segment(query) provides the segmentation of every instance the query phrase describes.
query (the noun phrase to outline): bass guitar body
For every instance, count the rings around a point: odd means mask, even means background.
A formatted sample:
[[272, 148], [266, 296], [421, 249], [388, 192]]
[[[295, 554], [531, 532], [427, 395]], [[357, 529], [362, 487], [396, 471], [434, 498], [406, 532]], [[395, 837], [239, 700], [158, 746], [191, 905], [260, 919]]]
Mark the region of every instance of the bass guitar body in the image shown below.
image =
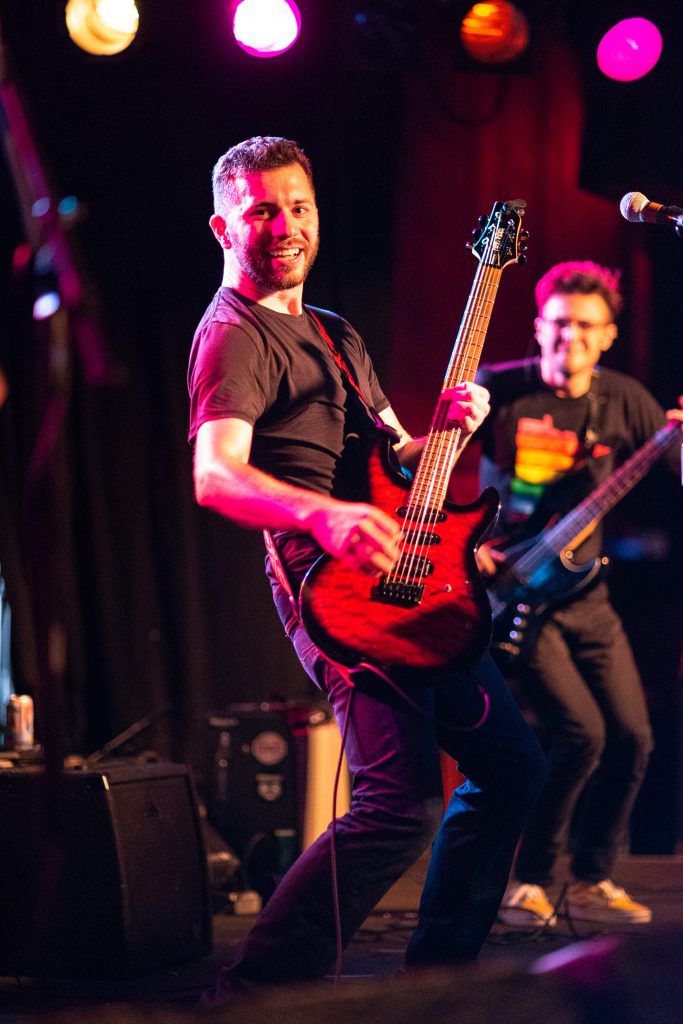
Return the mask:
[[548, 523], [542, 532], [500, 549], [505, 558], [500, 570], [493, 579], [487, 581], [493, 616], [492, 649], [502, 667], [511, 669], [519, 656], [528, 656], [532, 649], [544, 617], [549, 611], [565, 602], [576, 592], [590, 586], [608, 560], [602, 556], [586, 563], [574, 564], [573, 548], [632, 488], [646, 473], [653, 464], [681, 434], [678, 421], [670, 420], [573, 509], [554, 524]]
[[507, 561], [492, 581], [486, 581], [492, 612], [492, 631], [491, 648], [501, 666], [510, 669], [519, 658], [530, 654], [545, 616], [551, 610], [566, 602], [575, 593], [589, 586], [595, 580], [606, 561], [603, 557], [586, 563], [574, 564], [571, 551], [565, 551], [561, 555], [542, 561], [528, 579], [521, 579], [515, 570], [516, 563], [528, 551], [538, 545], [540, 537], [534, 537], [504, 550]]
[[[310, 636], [330, 658], [350, 667], [364, 662], [382, 669], [406, 670], [414, 681], [446, 670], [464, 668], [475, 662], [486, 649], [490, 637], [491, 617], [487, 594], [475, 564], [474, 549], [495, 523], [499, 506], [496, 490], [488, 488], [472, 505], [460, 506], [445, 502], [439, 512], [411, 517], [408, 537], [404, 528], [404, 551], [393, 575], [377, 579], [348, 568], [341, 562], [324, 554], [310, 569], [301, 587], [300, 614]], [[409, 484], [390, 464], [388, 452], [378, 443], [369, 458], [369, 500], [404, 526]]]

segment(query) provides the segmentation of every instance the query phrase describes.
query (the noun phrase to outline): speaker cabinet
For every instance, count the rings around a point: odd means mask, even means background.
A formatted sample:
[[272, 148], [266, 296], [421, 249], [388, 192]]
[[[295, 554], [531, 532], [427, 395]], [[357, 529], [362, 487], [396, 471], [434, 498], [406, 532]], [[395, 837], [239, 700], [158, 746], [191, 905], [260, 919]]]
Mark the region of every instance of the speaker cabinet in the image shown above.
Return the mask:
[[[211, 823], [241, 858], [241, 876], [246, 887], [256, 889], [266, 900], [299, 853], [317, 838], [331, 820], [334, 779], [341, 746], [339, 732], [329, 704], [321, 699], [311, 701], [304, 698], [283, 702], [235, 703], [208, 717], [207, 806]], [[348, 766], [344, 766], [338, 791], [337, 812], [340, 816], [348, 810], [350, 797]]]
[[280, 703], [230, 704], [224, 712], [209, 717], [209, 750], [212, 763], [208, 775], [208, 807], [210, 819], [218, 831], [240, 856], [244, 884], [268, 899], [279, 878], [289, 866], [299, 851], [299, 834], [296, 761], [297, 740], [285, 713], [285, 705]]
[[13, 975], [71, 977], [123, 977], [207, 955], [211, 949], [211, 921], [207, 866], [194, 787], [188, 769], [183, 765], [113, 762], [88, 771], [68, 771], [51, 780], [40, 767], [0, 770], [0, 817], [2, 832], [0, 847], [0, 972]]

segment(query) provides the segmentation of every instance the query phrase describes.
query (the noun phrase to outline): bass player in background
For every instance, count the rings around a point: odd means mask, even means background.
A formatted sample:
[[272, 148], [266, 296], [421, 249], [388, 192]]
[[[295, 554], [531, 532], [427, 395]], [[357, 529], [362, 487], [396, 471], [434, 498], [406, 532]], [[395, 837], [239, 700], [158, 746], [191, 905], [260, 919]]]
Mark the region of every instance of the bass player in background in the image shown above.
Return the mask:
[[[615, 859], [646, 769], [653, 742], [643, 690], [628, 640], [609, 599], [606, 583], [601, 580], [567, 597], [542, 618], [534, 641], [514, 665], [523, 700], [536, 717], [544, 738], [550, 767], [548, 779], [523, 833], [513, 875], [502, 902], [499, 918], [510, 925], [534, 928], [555, 923], [556, 911], [547, 894], [572, 826], [575, 844], [570, 865], [573, 879], [566, 893], [566, 911], [573, 919], [608, 925], [648, 923], [652, 913], [611, 880]], [[484, 544], [476, 554], [481, 573], [492, 578], [504, 566], [503, 539], [541, 532], [551, 518], [576, 505], [670, 418], [683, 419], [681, 411], [665, 412], [639, 381], [596, 365], [617, 337], [616, 319], [622, 307], [618, 273], [591, 262], [565, 262], [552, 267], [537, 283], [535, 333], [541, 356], [528, 360], [482, 367], [478, 379], [491, 393], [491, 412], [478, 435], [482, 443], [481, 482], [496, 487], [502, 500], [502, 516], [497, 528], [502, 540]], [[576, 563], [590, 562], [600, 556], [602, 535], [599, 525], [576, 547]], [[678, 466], [678, 444], [671, 445], [666, 454]]]
[[[284, 571], [280, 573], [270, 554], [268, 570], [276, 606], [305, 670], [331, 702], [341, 729], [353, 782], [350, 812], [336, 821], [334, 834], [335, 874], [330, 828], [288, 870], [214, 990], [204, 995], [200, 1006], [220, 1005], [253, 986], [321, 978], [334, 964], [339, 941], [344, 946], [389, 887], [435, 839], [417, 925], [406, 954], [409, 966], [475, 959], [496, 915], [522, 825], [546, 774], [542, 752], [488, 654], [444, 681], [412, 689], [410, 704], [390, 688], [371, 693], [323, 655], [307, 635], [287, 590], [287, 577], [294, 588], [323, 551], [369, 577], [388, 573], [397, 556], [401, 528], [392, 517], [363, 499], [368, 456], [377, 428], [356, 392], [356, 384], [394, 433], [396, 457], [410, 467], [422, 445], [403, 430], [381, 389], [362, 339], [342, 317], [303, 304], [303, 285], [318, 247], [318, 216], [310, 162], [295, 142], [259, 136], [232, 147], [214, 167], [214, 213], [210, 222], [224, 257], [223, 281], [196, 331], [190, 359], [191, 439], [195, 446], [195, 485], [197, 502], [246, 527], [270, 530]], [[473, 383], [442, 392], [446, 417], [469, 435], [480, 425], [488, 409], [488, 393]], [[453, 795], [444, 815], [438, 746], [455, 756], [468, 779]], [[338, 880], [339, 904], [335, 911], [333, 880]]]

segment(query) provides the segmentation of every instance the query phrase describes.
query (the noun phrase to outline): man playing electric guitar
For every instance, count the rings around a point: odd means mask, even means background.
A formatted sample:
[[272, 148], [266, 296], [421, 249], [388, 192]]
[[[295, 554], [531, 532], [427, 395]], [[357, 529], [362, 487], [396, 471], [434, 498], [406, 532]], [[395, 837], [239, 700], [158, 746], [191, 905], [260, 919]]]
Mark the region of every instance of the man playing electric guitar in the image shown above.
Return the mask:
[[[553, 880], [558, 855], [563, 852], [579, 796], [584, 793], [571, 864], [574, 880], [567, 891], [567, 911], [573, 919], [609, 924], [649, 922], [652, 913], [611, 881], [616, 855], [649, 761], [652, 739], [644, 695], [629, 643], [609, 599], [605, 581], [600, 581], [555, 603], [542, 619], [533, 644], [520, 655], [515, 666], [525, 698], [543, 728], [550, 765], [548, 780], [525, 828], [512, 878], [498, 916], [511, 925], [533, 928], [555, 922], [555, 911], [544, 888]], [[592, 262], [568, 262], [552, 267], [535, 286], [538, 312], [534, 327], [541, 358], [481, 368], [478, 379], [490, 390], [492, 411], [479, 433], [482, 443], [481, 480], [498, 488], [502, 503], [501, 534], [514, 533], [546, 503], [562, 515], [572, 488], [575, 505], [604, 481], [625, 458], [645, 444], [669, 417], [683, 419], [678, 409], [666, 414], [639, 381], [596, 366], [617, 335], [616, 318], [622, 306], [617, 274]], [[576, 563], [593, 562], [601, 553], [601, 528], [593, 523], [576, 548]], [[481, 573], [490, 575], [503, 570], [503, 556], [495, 543], [483, 545], [476, 554]], [[669, 445], [665, 456], [678, 466], [678, 444]], [[526, 625], [526, 609], [522, 606], [520, 624]]]
[[[369, 581], [390, 572], [397, 559], [402, 531], [395, 518], [366, 501], [365, 475], [376, 429], [367, 405], [395, 432], [395, 451], [402, 465], [410, 465], [422, 446], [403, 430], [382, 391], [361, 338], [342, 317], [303, 305], [303, 284], [318, 247], [318, 218], [310, 162], [295, 142], [259, 136], [231, 148], [214, 169], [215, 212], [209, 223], [225, 257], [223, 280], [196, 333], [190, 360], [191, 439], [195, 444], [195, 488], [198, 502], [246, 527], [273, 531], [269, 570], [277, 609], [305, 670], [328, 697], [338, 718], [353, 779], [351, 809], [301, 855], [284, 877], [236, 955], [202, 1005], [220, 1005], [250, 986], [319, 978], [334, 965], [339, 946], [346, 944], [387, 889], [436, 837], [418, 921], [406, 955], [410, 965], [456, 962], [476, 957], [496, 915], [522, 824], [546, 774], [542, 752], [489, 656], [414, 691], [409, 704], [390, 688], [380, 692], [355, 685], [349, 671], [324, 656], [305, 631], [287, 582], [296, 590], [307, 570], [324, 552]], [[439, 403], [447, 426], [456, 422], [467, 436], [480, 425], [489, 407], [486, 390], [471, 382], [446, 389]], [[456, 756], [469, 781], [456, 790], [444, 815], [438, 747]], [[332, 896], [338, 882], [339, 906]]]

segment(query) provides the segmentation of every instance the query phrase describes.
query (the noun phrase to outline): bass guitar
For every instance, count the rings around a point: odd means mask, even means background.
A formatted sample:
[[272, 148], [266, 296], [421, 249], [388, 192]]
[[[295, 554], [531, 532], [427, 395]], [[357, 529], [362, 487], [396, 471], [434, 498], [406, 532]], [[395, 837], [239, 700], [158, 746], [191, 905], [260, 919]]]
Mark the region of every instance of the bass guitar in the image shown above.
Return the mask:
[[349, 667], [364, 663], [382, 669], [407, 670], [416, 683], [437, 671], [469, 666], [483, 653], [489, 641], [491, 626], [489, 603], [474, 560], [474, 549], [494, 523], [499, 507], [497, 492], [489, 487], [472, 505], [458, 506], [446, 500], [450, 473], [465, 443], [461, 430], [448, 424], [449, 401], [442, 392], [461, 382], [473, 382], [503, 268], [512, 262], [524, 263], [525, 233], [521, 229], [523, 201], [496, 202], [488, 218], [483, 218], [471, 247], [479, 263], [430, 428], [412, 484], [397, 470], [389, 441], [378, 439], [369, 458], [367, 486], [370, 502], [398, 520], [402, 530], [400, 554], [391, 572], [377, 580], [354, 570], [325, 554], [309, 569], [300, 590], [300, 616], [310, 636], [329, 657]]
[[570, 512], [549, 528], [534, 536], [507, 547], [498, 548], [504, 556], [501, 568], [487, 584], [493, 619], [492, 649], [506, 668], [511, 668], [520, 656], [530, 654], [545, 613], [569, 599], [571, 595], [587, 587], [596, 577], [607, 561], [603, 556], [579, 565], [574, 563], [574, 550], [599, 522], [640, 480], [680, 433], [680, 422], [672, 420], [663, 427]]

